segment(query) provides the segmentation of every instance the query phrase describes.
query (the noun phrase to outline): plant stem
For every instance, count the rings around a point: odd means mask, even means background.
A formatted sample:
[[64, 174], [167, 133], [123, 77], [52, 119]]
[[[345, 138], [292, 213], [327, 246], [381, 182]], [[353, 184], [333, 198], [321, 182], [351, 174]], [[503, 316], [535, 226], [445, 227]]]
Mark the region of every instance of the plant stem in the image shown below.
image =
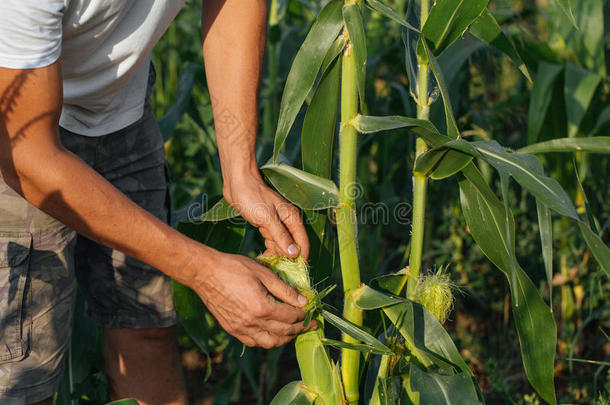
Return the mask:
[[[412, 299], [414, 297], [417, 284], [421, 269], [424, 235], [426, 196], [427, 179], [424, 175], [414, 173], [413, 178], [413, 211], [412, 222], [411, 251], [409, 269], [409, 275], [407, 287], [407, 297]], [[418, 97], [417, 118], [425, 120], [429, 120], [429, 105], [428, 94], [429, 90], [428, 81], [429, 76], [428, 60], [422, 60], [418, 55], [417, 99]], [[421, 0], [421, 27], [423, 27], [428, 16], [429, 12], [429, 0]], [[416, 159], [426, 151], [426, 143], [419, 137], [416, 141]]]
[[379, 391], [381, 382], [381, 380], [388, 378], [390, 359], [391, 361], [391, 356], [387, 355], [383, 355], [381, 359], [376, 381], [375, 383], [373, 392], [370, 400], [369, 405], [380, 405]]
[[[355, 208], [357, 141], [357, 134], [354, 126], [343, 125], [356, 116], [358, 106], [356, 72], [356, 66], [350, 42], [348, 41], [342, 59], [341, 110], [340, 155], [340, 180], [339, 188], [342, 204], [336, 211], [336, 216], [341, 268], [344, 292], [344, 319], [358, 325], [362, 325], [362, 312], [354, 303], [351, 292], [360, 286], [360, 275], [358, 259], [357, 232], [357, 220]], [[359, 394], [359, 370], [360, 352], [343, 348], [341, 366], [342, 378], [347, 399], [349, 404], [358, 404]], [[344, 334], [343, 341], [351, 343], [358, 343], [354, 338]]]

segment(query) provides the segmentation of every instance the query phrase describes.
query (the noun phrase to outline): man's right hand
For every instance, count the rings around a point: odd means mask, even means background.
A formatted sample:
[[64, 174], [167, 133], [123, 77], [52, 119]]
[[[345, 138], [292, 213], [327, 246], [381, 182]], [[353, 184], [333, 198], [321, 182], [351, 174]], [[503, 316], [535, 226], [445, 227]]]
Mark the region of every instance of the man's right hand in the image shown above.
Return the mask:
[[[307, 328], [303, 328], [303, 321], [306, 314], [301, 308], [307, 304], [307, 299], [281, 280], [268, 269], [255, 261], [244, 256], [219, 253], [217, 257], [209, 261], [210, 265], [205, 272], [198, 271], [192, 272], [193, 280], [189, 284], [200, 296], [210, 311], [226, 331], [248, 346], [258, 346], [269, 348], [284, 345], [301, 332], [315, 329], [317, 326], [314, 320]], [[192, 271], [197, 269], [198, 263], [194, 262], [189, 264]]]

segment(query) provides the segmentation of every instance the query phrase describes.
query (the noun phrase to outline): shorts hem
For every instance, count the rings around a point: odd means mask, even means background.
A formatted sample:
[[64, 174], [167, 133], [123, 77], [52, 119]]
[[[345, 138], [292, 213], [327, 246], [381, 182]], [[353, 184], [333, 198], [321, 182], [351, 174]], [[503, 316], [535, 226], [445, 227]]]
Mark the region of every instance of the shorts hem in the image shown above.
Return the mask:
[[99, 314], [101, 313], [90, 312], [89, 315], [99, 326], [106, 328], [125, 328], [136, 329], [159, 328], [171, 327], [177, 325], [178, 321], [178, 317], [176, 311], [170, 311], [156, 315], [156, 320], [146, 316], [138, 317], [134, 317], [133, 314]]
[[0, 387], [0, 403], [3, 405], [25, 405], [38, 402], [54, 396], [58, 389], [64, 372], [62, 372], [44, 382], [32, 385], [16, 388], [6, 388]]

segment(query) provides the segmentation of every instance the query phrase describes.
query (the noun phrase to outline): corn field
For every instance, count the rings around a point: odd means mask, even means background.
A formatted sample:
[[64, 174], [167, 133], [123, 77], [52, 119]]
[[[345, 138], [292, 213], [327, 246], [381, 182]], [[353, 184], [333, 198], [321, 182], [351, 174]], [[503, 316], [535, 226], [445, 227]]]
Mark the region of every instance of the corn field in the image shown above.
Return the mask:
[[[610, 47], [610, 1], [599, 0], [270, 0], [265, 71], [261, 87], [257, 159], [270, 186], [303, 211], [311, 246], [310, 260], [259, 256], [265, 250], [261, 236], [222, 199], [222, 186], [209, 93], [206, 89], [199, 38], [199, 1], [189, 2], [154, 51], [153, 60], [158, 74], [152, 102], [164, 137], [172, 181], [173, 225], [185, 234], [222, 251], [253, 256], [309, 298], [307, 321], [316, 320], [320, 328], [297, 336], [293, 344], [270, 350], [246, 348], [222, 330], [195, 292], [175, 282], [174, 297], [180, 317], [179, 342], [192, 404], [350, 405], [439, 404], [610, 404], [610, 182], [610, 87], [606, 63]], [[81, 300], [77, 300], [71, 349], [57, 404], [107, 403], [100, 332], [86, 316]]]

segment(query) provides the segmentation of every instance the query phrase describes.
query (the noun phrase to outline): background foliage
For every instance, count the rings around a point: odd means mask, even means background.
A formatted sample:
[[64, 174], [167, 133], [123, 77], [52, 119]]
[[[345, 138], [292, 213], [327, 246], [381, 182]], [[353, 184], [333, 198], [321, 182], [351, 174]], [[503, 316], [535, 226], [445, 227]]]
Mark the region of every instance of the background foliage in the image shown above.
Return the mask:
[[[494, 0], [488, 6], [523, 59], [521, 70], [508, 58], [468, 33], [437, 58], [446, 79], [460, 130], [468, 139], [495, 140], [516, 150], [536, 142], [569, 137], [610, 136], [610, 87], [606, 72], [610, 24], [610, 2], [603, 0]], [[474, 243], [459, 212], [459, 194], [456, 180], [430, 182], [423, 269], [433, 271], [446, 265], [459, 293], [447, 327], [470, 368], [474, 371], [488, 404], [542, 404], [526, 380], [510, 309], [508, 285]], [[215, 203], [222, 189], [209, 97], [201, 64], [200, 1], [190, 1], [153, 52], [158, 81], [153, 96], [154, 108], [167, 141], [166, 150], [171, 172], [175, 223], [197, 216]], [[554, 270], [551, 305], [558, 328], [557, 360], [554, 371], [559, 403], [608, 403], [610, 399], [610, 309], [608, 280], [596, 263], [573, 222], [555, 216], [553, 224]], [[180, 344], [191, 397], [195, 404], [267, 404], [281, 386], [299, 377], [292, 346], [269, 351], [247, 349], [223, 332], [203, 307], [196, 314], [181, 313]], [[378, 137], [364, 135], [359, 143], [357, 205], [372, 204], [373, 209], [360, 218], [360, 256], [363, 281], [404, 267], [407, 262], [410, 226], [390, 215], [382, 218], [375, 204], [386, 203], [391, 214], [403, 203], [411, 202], [411, 172], [414, 156], [414, 144], [398, 134]], [[292, 61], [323, 0], [274, 0], [270, 2], [268, 45], [261, 95], [259, 140], [256, 154], [261, 165], [271, 157], [282, 89]], [[376, 116], [398, 114], [415, 117], [416, 106], [410, 94], [414, 87], [408, 76], [414, 54], [405, 53], [401, 26], [367, 10], [365, 15], [368, 54], [365, 113]], [[609, 162], [607, 155], [576, 153], [551, 153], [541, 155], [548, 175], [559, 180], [583, 215], [587, 203], [603, 241], [609, 240], [610, 209]], [[517, 226], [516, 254], [546, 301], [550, 299], [540, 247], [535, 201], [515, 184], [510, 195]], [[100, 336], [83, 326], [75, 328], [73, 396], [103, 403], [105, 392], [99, 351], [92, 350]], [[246, 233], [241, 246], [226, 247], [252, 256], [264, 251], [262, 241], [255, 231], [239, 223], [223, 228], [208, 223], [195, 227], [182, 226], [181, 231], [198, 234], [199, 239], [220, 247], [225, 234]], [[298, 135], [290, 133], [283, 154], [292, 162], [299, 162], [301, 153]], [[312, 268], [315, 280], [323, 287], [339, 281], [338, 273]], [[432, 105], [431, 119], [441, 131], [445, 126], [441, 102]], [[477, 162], [489, 182], [499, 191], [500, 180], [483, 162]], [[408, 0], [387, 1], [403, 16], [409, 6]], [[188, 337], [193, 326], [206, 338], [197, 342]], [[566, 3], [572, 6], [573, 14], [561, 9]], [[374, 326], [379, 320], [366, 318], [368, 326]], [[189, 293], [177, 288], [177, 299]], [[529, 72], [534, 82], [529, 82], [522, 71]], [[591, 361], [568, 361], [569, 357]]]

